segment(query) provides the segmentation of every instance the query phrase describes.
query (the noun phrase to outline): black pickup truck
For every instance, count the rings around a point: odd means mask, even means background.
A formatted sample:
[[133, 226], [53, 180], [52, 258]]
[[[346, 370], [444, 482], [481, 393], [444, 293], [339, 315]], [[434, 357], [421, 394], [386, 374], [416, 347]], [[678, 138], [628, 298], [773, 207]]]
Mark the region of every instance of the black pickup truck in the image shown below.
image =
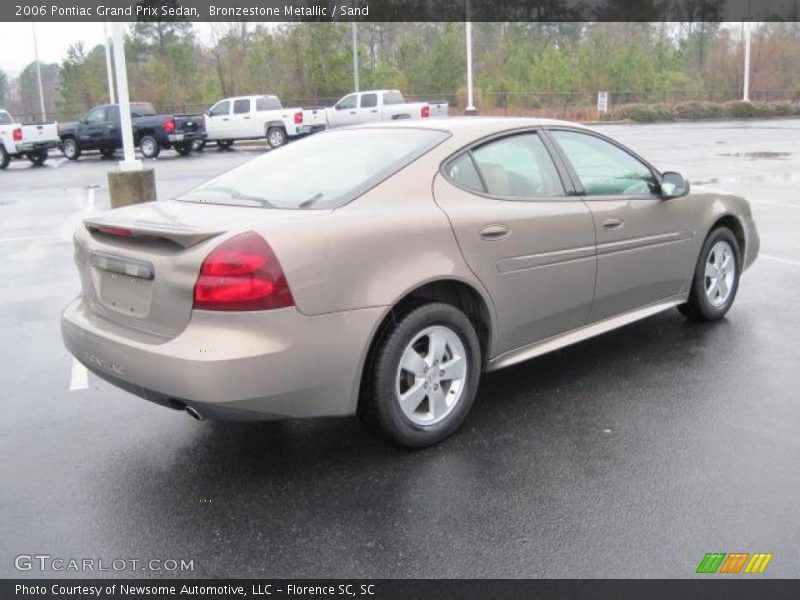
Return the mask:
[[[172, 147], [182, 156], [190, 153], [195, 142], [204, 140], [206, 136], [203, 115], [157, 115], [152, 104], [141, 102], [132, 102], [131, 109], [134, 142], [145, 158], [156, 158], [162, 149]], [[122, 147], [122, 139], [119, 104], [108, 104], [94, 107], [82, 116], [78, 122], [64, 124], [60, 126], [60, 135], [62, 152], [69, 160], [78, 160], [83, 150], [99, 150], [104, 157], [110, 158], [116, 150]]]

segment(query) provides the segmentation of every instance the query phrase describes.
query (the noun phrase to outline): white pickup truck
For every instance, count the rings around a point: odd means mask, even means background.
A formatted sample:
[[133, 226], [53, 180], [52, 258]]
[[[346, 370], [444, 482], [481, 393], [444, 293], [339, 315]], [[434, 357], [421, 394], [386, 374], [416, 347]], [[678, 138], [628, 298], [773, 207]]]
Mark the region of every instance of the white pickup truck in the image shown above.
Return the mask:
[[406, 103], [401, 93], [397, 90], [370, 90], [348, 94], [340, 99], [333, 107], [326, 110], [327, 122], [330, 127], [335, 127], [375, 121], [444, 117], [448, 116], [448, 102], [426, 102]]
[[34, 165], [41, 165], [47, 160], [50, 149], [60, 146], [58, 126], [55, 122], [39, 124], [18, 124], [6, 110], [0, 110], [0, 169], [5, 169], [12, 158], [27, 157]]
[[324, 109], [284, 108], [278, 98], [273, 95], [254, 95], [228, 98], [221, 100], [212, 106], [205, 114], [206, 141], [216, 141], [221, 148], [228, 148], [237, 140], [266, 139], [271, 148], [275, 148], [284, 145], [289, 139], [309, 134], [327, 128]]

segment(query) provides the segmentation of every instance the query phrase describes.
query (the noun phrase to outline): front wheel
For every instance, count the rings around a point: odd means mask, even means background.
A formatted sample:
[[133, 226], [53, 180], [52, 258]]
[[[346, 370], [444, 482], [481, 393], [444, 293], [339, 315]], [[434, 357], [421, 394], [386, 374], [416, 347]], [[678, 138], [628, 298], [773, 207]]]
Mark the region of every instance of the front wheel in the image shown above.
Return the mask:
[[681, 312], [691, 320], [700, 321], [710, 321], [722, 318], [732, 306], [738, 289], [740, 273], [740, 248], [734, 235], [727, 227], [720, 227], [713, 230], [705, 240], [695, 269], [689, 298], [686, 303], [678, 307]]
[[38, 150], [27, 155], [27, 157], [32, 164], [36, 166], [40, 166], [44, 164], [48, 157], [48, 150]]
[[441, 303], [429, 303], [408, 312], [380, 342], [373, 361], [368, 362], [367, 384], [366, 393], [359, 405], [359, 415], [403, 447], [420, 448], [434, 444], [450, 436], [461, 424], [472, 406], [480, 380], [481, 370], [481, 351], [475, 328], [465, 314], [452, 305]]
[[279, 127], [271, 127], [267, 132], [267, 140], [270, 147], [274, 149], [284, 145], [287, 143], [288, 139], [286, 132], [283, 128]]
[[67, 159], [72, 160], [78, 160], [81, 154], [81, 149], [77, 142], [74, 138], [65, 138], [62, 143], [62, 152]]
[[183, 142], [174, 144], [174, 148], [178, 154], [182, 156], [186, 156], [190, 154], [193, 149], [192, 142]]
[[143, 136], [142, 136], [139, 142], [140, 151], [145, 158], [155, 158], [159, 155], [161, 148], [154, 136], [148, 134]]
[[0, 170], [3, 170], [7, 168], [10, 162], [11, 158], [4, 146], [0, 144]]

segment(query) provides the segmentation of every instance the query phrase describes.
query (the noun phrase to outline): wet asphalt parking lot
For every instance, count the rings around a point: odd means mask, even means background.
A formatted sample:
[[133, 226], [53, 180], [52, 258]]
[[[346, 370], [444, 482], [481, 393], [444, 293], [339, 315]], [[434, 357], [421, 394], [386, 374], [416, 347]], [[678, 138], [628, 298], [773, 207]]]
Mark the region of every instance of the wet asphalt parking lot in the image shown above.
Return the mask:
[[[690, 324], [674, 310], [487, 377], [464, 428], [450, 440], [426, 451], [406, 452], [373, 435], [355, 419], [239, 424], [200, 422], [126, 394], [77, 367], [60, 342], [59, 313], [80, 290], [69, 238], [83, 217], [108, 207], [106, 170], [114, 164], [91, 155], [74, 164], [57, 157], [38, 169], [20, 160], [0, 175], [0, 392], [0, 577], [82, 576], [78, 573], [16, 571], [13, 558], [21, 554], [47, 554], [65, 559], [193, 559], [195, 577], [691, 577], [705, 552], [773, 552], [766, 576], [800, 576], [800, 309], [800, 120], [609, 126], [599, 127], [665, 169], [682, 171], [691, 182], [749, 196], [762, 239], [761, 256], [743, 278], [735, 306], [724, 321], [706, 325]], [[263, 152], [253, 147], [180, 158], [167, 151], [154, 162], [159, 196], [164, 199]], [[128, 570], [100, 575], [144, 577], [166, 574]]]

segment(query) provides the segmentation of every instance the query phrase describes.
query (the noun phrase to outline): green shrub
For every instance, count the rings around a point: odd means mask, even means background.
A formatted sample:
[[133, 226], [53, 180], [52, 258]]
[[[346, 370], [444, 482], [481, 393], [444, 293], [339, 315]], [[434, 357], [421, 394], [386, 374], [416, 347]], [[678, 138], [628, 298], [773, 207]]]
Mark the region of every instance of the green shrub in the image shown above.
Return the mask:
[[724, 113], [726, 117], [735, 118], [752, 118], [756, 116], [756, 110], [753, 103], [744, 101], [730, 101], [723, 104]]
[[800, 104], [783, 101], [779, 102], [757, 102], [731, 101], [723, 103], [699, 101], [689, 101], [672, 105], [660, 103], [649, 104], [645, 103], [636, 103], [613, 106], [611, 110], [603, 115], [603, 120], [629, 120], [640, 122], [672, 121], [676, 119], [703, 119], [726, 118], [738, 119], [747, 118], [766, 118], [778, 116], [800, 116]]

